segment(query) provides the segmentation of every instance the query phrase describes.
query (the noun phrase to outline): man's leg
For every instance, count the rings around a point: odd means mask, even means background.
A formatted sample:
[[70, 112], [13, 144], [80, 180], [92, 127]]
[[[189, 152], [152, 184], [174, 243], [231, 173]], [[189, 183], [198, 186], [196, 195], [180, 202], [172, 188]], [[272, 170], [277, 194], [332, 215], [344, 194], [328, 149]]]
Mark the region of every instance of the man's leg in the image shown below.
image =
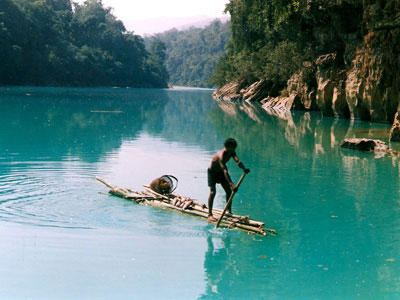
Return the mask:
[[208, 219], [211, 221], [215, 221], [217, 220], [213, 217], [212, 212], [213, 203], [216, 193], [216, 189], [215, 184], [210, 186], [210, 192], [208, 200], [208, 208], [209, 210], [208, 215]]
[[[226, 201], [227, 203], [231, 195], [232, 191], [230, 186], [227, 182], [223, 184], [222, 185], [222, 186], [226, 194]], [[231, 211], [232, 204], [231, 202], [227, 208], [226, 212], [229, 214], [233, 213]]]

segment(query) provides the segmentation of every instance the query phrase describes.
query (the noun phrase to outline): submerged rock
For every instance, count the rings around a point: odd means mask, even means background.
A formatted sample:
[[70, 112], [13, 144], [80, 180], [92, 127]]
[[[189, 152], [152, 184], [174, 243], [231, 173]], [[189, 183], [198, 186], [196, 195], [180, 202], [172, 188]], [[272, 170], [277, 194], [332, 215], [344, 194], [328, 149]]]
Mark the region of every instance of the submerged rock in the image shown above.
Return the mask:
[[389, 152], [391, 151], [389, 147], [388, 147], [386, 143], [380, 140], [370, 139], [350, 138], [352, 139], [344, 139], [340, 145], [342, 148], [346, 148], [356, 150], [364, 151], [381, 152]]

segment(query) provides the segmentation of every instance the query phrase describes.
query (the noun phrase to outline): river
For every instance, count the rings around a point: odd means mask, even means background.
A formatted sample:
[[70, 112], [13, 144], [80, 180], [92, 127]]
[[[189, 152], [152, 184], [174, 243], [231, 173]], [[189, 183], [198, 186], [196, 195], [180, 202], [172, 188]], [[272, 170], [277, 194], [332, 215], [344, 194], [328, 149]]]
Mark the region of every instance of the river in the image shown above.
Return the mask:
[[[340, 142], [346, 137], [372, 137], [387, 141], [390, 125], [321, 117], [319, 112], [295, 112], [280, 117], [268, 114], [257, 106], [215, 102], [207, 89], [176, 89], [166, 90], [142, 89], [3, 87], [0, 92], [0, 299], [324, 299], [396, 299], [400, 297], [400, 158], [395, 155], [382, 156], [340, 148]], [[139, 205], [107, 194], [108, 189], [93, 178], [99, 176], [116, 185], [140, 190], [153, 179], [164, 174], [172, 174], [179, 179], [177, 192], [203, 203], [207, 203], [208, 191], [206, 170], [213, 155], [229, 136], [238, 141], [237, 155], [250, 170], [233, 201], [233, 211], [265, 222], [266, 227], [276, 229], [279, 235], [263, 237], [226, 229], [215, 230], [213, 225], [199, 219]], [[232, 161], [228, 165], [233, 180], [237, 181], [242, 172]], [[224, 191], [218, 186], [215, 207], [224, 207]]]

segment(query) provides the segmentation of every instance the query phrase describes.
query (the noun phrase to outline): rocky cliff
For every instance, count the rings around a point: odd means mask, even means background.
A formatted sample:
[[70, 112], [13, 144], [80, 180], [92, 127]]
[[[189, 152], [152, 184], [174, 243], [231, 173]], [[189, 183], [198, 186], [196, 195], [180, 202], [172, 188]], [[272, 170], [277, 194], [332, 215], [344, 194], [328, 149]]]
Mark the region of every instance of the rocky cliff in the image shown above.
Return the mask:
[[[332, 9], [324, 13], [330, 14], [331, 24], [322, 24], [315, 26], [313, 33], [322, 50], [333, 48], [323, 46], [336, 43], [335, 51], [320, 55], [310, 62], [304, 62], [304, 68], [289, 79], [286, 88], [277, 93], [274, 84], [265, 79], [256, 82], [249, 86], [244, 86], [239, 83], [232, 83], [217, 90], [214, 94], [216, 98], [225, 100], [230, 99], [262, 102], [265, 109], [281, 109], [320, 110], [324, 115], [328, 116], [392, 123], [400, 107], [400, 0], [363, 0], [355, 1], [336, 0], [331, 2]], [[351, 23], [351, 12], [358, 21], [355, 25]], [[348, 9], [353, 7], [358, 8], [352, 12]], [[348, 3], [354, 2], [353, 6]]]

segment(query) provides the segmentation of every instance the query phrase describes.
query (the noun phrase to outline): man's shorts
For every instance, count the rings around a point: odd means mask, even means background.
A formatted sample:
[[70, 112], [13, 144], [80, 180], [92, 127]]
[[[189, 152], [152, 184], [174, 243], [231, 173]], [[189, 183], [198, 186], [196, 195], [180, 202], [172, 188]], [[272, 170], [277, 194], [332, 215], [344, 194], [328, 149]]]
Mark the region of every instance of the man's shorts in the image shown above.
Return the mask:
[[209, 167], [207, 171], [208, 182], [208, 186], [214, 186], [218, 183], [222, 184], [220, 185], [228, 184], [228, 182], [223, 172], [218, 172], [212, 171]]

